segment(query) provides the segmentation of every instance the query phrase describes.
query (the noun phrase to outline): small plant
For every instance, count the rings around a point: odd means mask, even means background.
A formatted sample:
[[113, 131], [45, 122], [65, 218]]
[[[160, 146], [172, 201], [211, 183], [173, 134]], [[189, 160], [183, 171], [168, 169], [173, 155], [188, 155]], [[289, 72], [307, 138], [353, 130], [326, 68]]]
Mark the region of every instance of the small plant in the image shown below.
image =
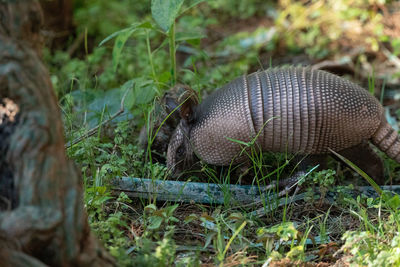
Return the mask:
[[305, 179], [299, 182], [300, 185], [305, 183], [310, 185], [309, 189], [308, 190], [308, 194], [310, 199], [315, 199], [313, 198], [314, 192], [313, 188], [315, 185], [319, 186], [319, 190], [321, 195], [320, 199], [322, 200], [325, 199], [327, 192], [331, 189], [334, 184], [335, 180], [336, 171], [330, 169], [326, 169], [321, 171], [312, 173], [312, 174]]
[[179, 222], [177, 218], [173, 216], [174, 211], [178, 208], [178, 204], [177, 204], [160, 209], [156, 209], [158, 208], [153, 204], [148, 204], [144, 209], [147, 215], [145, 218], [147, 222], [147, 229], [152, 231], [154, 234], [158, 235], [158, 231], [166, 229], [171, 229], [172, 226], [173, 228], [173, 224]]
[[155, 242], [145, 237], [135, 237], [136, 245], [135, 254], [133, 258], [130, 263], [130, 266], [142, 266], [147, 267], [156, 266], [167, 267], [172, 266], [175, 260], [176, 254], [176, 245], [172, 237], [175, 230], [171, 229], [166, 232], [162, 238]]
[[345, 243], [343, 250], [352, 254], [353, 255], [352, 262], [362, 265], [367, 266], [398, 266], [400, 263], [400, 236], [398, 232], [395, 236], [390, 237], [386, 236], [379, 236], [373, 235], [368, 232], [346, 232], [343, 236]]
[[[277, 225], [268, 228], [264, 227], [258, 229], [257, 234], [258, 242], [263, 244], [266, 251], [267, 257], [271, 260], [278, 260], [284, 258], [283, 254], [290, 259], [295, 261], [298, 260], [305, 261], [305, 244], [306, 238], [311, 228], [308, 229], [307, 234], [302, 239], [299, 232], [296, 228], [293, 222], [284, 222]], [[284, 250], [286, 247], [290, 248], [289, 252], [285, 253]]]
[[200, 216], [192, 214], [185, 218], [185, 223], [189, 223], [197, 220], [201, 221], [206, 233], [205, 236], [205, 241], [204, 248], [207, 248], [212, 242], [216, 255], [216, 263], [223, 267], [224, 262], [230, 257], [227, 256], [228, 251], [236, 251], [232, 247], [235, 243], [239, 243], [240, 247], [244, 247], [248, 242], [247, 238], [244, 235], [244, 229], [247, 224], [253, 225], [253, 222], [248, 220], [240, 213], [233, 213], [229, 215], [221, 214], [220, 209], [216, 209], [211, 215], [204, 213]]
[[[106, 191], [106, 187], [92, 187], [93, 190], [87, 190], [87, 205], [90, 225], [93, 230], [114, 257], [118, 258], [121, 265], [128, 265], [129, 261], [129, 257], [124, 251], [130, 246], [130, 241], [126, 235], [128, 228], [127, 218], [124, 214], [127, 210], [124, 206], [132, 201], [122, 192], [115, 202], [111, 201], [113, 200]], [[107, 214], [105, 206], [114, 206], [116, 207], [113, 213]]]
[[341, 250], [352, 255], [352, 262], [363, 265], [372, 266], [395, 266], [399, 265], [400, 261], [399, 253], [400, 249], [399, 234], [398, 229], [400, 229], [400, 196], [385, 192], [383, 192], [382, 196], [375, 200], [368, 198], [366, 202], [362, 202], [362, 198], [357, 198], [357, 201], [352, 203], [356, 210], [351, 213], [362, 221], [363, 229], [356, 231], [347, 231], [342, 238], [345, 242]]

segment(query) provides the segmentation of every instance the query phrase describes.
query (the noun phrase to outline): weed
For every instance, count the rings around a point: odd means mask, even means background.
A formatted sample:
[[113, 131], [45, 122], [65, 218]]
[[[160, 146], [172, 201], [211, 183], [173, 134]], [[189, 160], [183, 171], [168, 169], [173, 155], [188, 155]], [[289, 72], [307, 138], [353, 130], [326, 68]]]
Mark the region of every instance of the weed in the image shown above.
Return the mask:
[[[364, 224], [364, 230], [346, 232], [343, 236], [345, 243], [342, 250], [352, 255], [352, 261], [358, 264], [370, 266], [396, 266], [400, 264], [399, 252], [400, 248], [399, 238], [400, 216], [399, 210], [400, 204], [400, 200], [398, 195], [392, 196], [385, 193], [382, 198], [375, 200], [369, 199], [366, 207], [357, 203], [358, 211], [353, 212]], [[372, 223], [371, 215], [367, 215], [373, 211], [379, 214], [375, 214], [377, 223]], [[383, 214], [389, 214], [388, 217], [382, 218]]]

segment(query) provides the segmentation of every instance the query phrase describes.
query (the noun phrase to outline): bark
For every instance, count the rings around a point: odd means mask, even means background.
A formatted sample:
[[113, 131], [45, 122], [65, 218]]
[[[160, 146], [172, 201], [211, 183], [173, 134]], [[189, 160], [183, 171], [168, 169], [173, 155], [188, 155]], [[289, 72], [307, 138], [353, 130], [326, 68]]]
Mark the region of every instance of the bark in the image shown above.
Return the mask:
[[71, 35], [74, 34], [73, 15], [73, 0], [39, 0], [40, 4], [43, 11], [44, 17], [44, 22], [42, 34], [45, 36], [46, 47], [52, 50], [59, 49], [66, 49], [70, 43], [71, 39]]
[[0, 66], [0, 187], [1, 210], [0, 215], [0, 261], [3, 266], [41, 266], [45, 264], [56, 266], [105, 266], [114, 265], [113, 260], [93, 236], [87, 222], [87, 217], [83, 205], [83, 192], [81, 178], [73, 163], [67, 159], [64, 149], [63, 129], [60, 114], [47, 70], [41, 62], [40, 55], [42, 44], [40, 29], [43, 19], [39, 4], [36, 0], [10, 0], [0, 2]]

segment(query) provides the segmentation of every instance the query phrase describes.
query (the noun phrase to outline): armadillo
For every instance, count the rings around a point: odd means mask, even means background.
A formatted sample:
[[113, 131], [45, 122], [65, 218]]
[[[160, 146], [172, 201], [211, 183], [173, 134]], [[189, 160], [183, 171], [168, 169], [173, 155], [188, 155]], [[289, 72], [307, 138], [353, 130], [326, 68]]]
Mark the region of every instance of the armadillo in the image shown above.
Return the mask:
[[372, 143], [394, 160], [400, 163], [400, 136], [386, 121], [383, 107], [369, 92], [358, 85], [328, 72], [300, 67], [287, 67], [285, 68], [274, 68], [242, 76], [223, 86], [208, 97], [199, 105], [184, 102], [180, 107], [181, 120], [171, 138], [167, 149], [167, 166], [176, 173], [186, 167], [197, 157], [209, 164], [223, 166], [242, 161], [243, 157], [238, 156], [243, 149], [241, 143], [254, 141], [255, 145], [264, 151], [293, 153], [310, 155], [327, 154], [331, 150], [340, 152], [368, 141]]

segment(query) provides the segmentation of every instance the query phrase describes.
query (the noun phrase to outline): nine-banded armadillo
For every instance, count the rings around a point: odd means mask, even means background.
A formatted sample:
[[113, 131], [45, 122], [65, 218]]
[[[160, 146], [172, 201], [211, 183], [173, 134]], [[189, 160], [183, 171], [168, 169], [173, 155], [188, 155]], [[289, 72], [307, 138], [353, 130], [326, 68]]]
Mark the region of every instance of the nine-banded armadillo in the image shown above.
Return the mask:
[[249, 142], [255, 138], [257, 146], [264, 151], [297, 153], [302, 154], [327, 154], [329, 150], [342, 151], [363, 143], [369, 140], [390, 157], [400, 163], [400, 136], [385, 120], [383, 107], [368, 91], [355, 84], [337, 76], [324, 71], [307, 68], [287, 68], [275, 68], [240, 77], [222, 87], [207, 98], [198, 106], [189, 101], [183, 103], [180, 107], [181, 120], [170, 140], [167, 153], [167, 166], [175, 172], [180, 172], [190, 164], [195, 156], [210, 164], [217, 165], [229, 165], [233, 159], [235, 164], [244, 159], [238, 156], [242, 149], [240, 145], [231, 139]]

